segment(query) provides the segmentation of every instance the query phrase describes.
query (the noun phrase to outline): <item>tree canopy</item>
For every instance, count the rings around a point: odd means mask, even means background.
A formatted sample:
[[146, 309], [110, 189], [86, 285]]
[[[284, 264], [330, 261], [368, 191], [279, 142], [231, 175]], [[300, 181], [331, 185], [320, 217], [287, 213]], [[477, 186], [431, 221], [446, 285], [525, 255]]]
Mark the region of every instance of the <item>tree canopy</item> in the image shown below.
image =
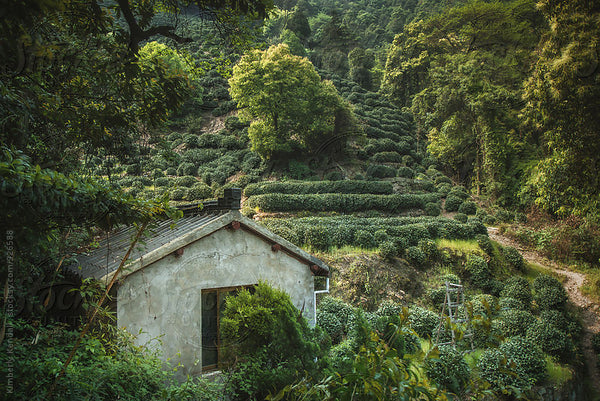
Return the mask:
[[348, 137], [356, 133], [355, 121], [349, 105], [341, 99], [332, 83], [328, 81], [322, 81], [313, 66], [308, 59], [291, 54], [287, 45], [281, 44], [263, 50], [255, 50], [244, 56], [233, 69], [233, 76], [229, 79], [231, 97], [238, 103], [241, 118], [250, 121], [249, 134], [253, 149], [265, 159], [273, 159], [296, 151], [307, 152], [316, 152], [333, 143], [345, 143]]

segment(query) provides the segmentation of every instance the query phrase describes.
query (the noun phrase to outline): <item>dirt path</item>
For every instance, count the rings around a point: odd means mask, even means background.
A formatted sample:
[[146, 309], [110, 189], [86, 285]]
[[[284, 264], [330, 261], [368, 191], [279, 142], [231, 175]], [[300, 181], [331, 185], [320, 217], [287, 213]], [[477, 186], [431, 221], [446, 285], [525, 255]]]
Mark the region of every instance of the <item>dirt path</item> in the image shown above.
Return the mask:
[[564, 266], [549, 260], [533, 250], [523, 248], [521, 245], [509, 238], [500, 234], [497, 228], [492, 227], [488, 227], [488, 233], [490, 238], [504, 246], [512, 246], [518, 249], [519, 251], [527, 261], [541, 266], [564, 277], [565, 278], [564, 285], [568, 293], [571, 302], [580, 308], [582, 313], [582, 321], [584, 332], [582, 337], [583, 354], [590, 379], [597, 392], [600, 393], [600, 370], [597, 365], [597, 358], [592, 348], [591, 341], [593, 334], [600, 332], [600, 305], [595, 304], [582, 294], [580, 289], [585, 280], [585, 275], [568, 270]]

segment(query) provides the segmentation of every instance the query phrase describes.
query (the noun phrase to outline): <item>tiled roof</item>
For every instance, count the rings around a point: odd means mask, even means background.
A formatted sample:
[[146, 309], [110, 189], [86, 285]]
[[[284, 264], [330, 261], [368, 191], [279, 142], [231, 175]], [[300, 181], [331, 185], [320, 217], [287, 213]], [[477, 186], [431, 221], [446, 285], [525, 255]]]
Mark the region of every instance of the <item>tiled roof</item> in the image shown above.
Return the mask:
[[[70, 266], [70, 270], [75, 270], [85, 278], [91, 277], [99, 279], [116, 270], [120, 264], [130, 246], [132, 240], [137, 231], [135, 227], [126, 227], [108, 236], [100, 242], [99, 247], [91, 252], [78, 255], [76, 259], [78, 263]], [[175, 222], [168, 220], [160, 221], [157, 226], [149, 230], [148, 234], [142, 237], [130, 255], [129, 260], [133, 261], [152, 251], [157, 249], [168, 243], [189, 233], [194, 230], [207, 224], [222, 216], [226, 212], [214, 212], [197, 215], [185, 216]]]

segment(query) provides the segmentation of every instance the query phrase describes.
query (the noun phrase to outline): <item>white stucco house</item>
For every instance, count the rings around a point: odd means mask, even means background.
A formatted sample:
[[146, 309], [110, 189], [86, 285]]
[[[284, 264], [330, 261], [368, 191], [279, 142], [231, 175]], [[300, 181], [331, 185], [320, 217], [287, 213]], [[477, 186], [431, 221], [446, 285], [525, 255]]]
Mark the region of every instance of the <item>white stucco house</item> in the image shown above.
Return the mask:
[[[219, 320], [225, 298], [241, 288], [250, 287], [261, 281], [265, 281], [289, 294], [294, 304], [313, 325], [315, 317], [315, 277], [329, 277], [329, 268], [323, 262], [239, 213], [241, 190], [227, 190], [224, 198], [206, 203], [201, 210], [196, 206], [184, 209], [184, 217], [176, 221], [166, 220], [157, 225], [133, 252], [125, 269], [120, 275], [116, 292], [117, 324], [135, 335], [137, 344], [152, 344], [160, 349], [162, 357], [173, 366], [181, 364], [180, 374], [198, 375], [204, 371], [218, 368], [220, 355]], [[134, 229], [126, 228], [108, 237], [95, 251], [77, 256], [79, 271], [83, 277], [93, 277], [99, 280], [111, 280], [130, 244]]]

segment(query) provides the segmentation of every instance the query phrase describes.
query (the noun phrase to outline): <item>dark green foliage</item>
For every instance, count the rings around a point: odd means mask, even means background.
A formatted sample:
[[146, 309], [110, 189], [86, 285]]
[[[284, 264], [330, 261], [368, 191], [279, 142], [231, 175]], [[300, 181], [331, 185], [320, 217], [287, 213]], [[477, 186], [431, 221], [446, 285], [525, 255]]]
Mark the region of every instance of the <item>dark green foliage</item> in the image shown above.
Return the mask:
[[154, 184], [155, 187], [166, 187], [170, 185], [170, 181], [168, 177], [160, 177], [155, 179]]
[[188, 176], [195, 175], [197, 171], [197, 168], [195, 164], [188, 162], [182, 162], [177, 169], [176, 174], [180, 176]]
[[592, 336], [592, 338], [591, 342], [594, 350], [597, 354], [600, 354], [600, 333], [597, 333]]
[[198, 182], [189, 188], [187, 193], [186, 200], [194, 201], [195, 200], [202, 200], [213, 197], [213, 192], [212, 188], [202, 182]]
[[379, 253], [382, 258], [386, 260], [392, 260], [394, 257], [399, 256], [399, 251], [397, 246], [395, 242], [390, 240], [389, 240], [382, 242], [379, 248]]
[[[435, 217], [440, 215], [441, 213], [441, 209], [438, 203], [436, 202], [430, 202], [425, 205], [424, 210], [426, 215], [429, 216], [433, 216]], [[466, 220], [462, 223], [466, 222]]]
[[453, 212], [458, 211], [463, 201], [462, 199], [456, 196], [452, 195], [448, 195], [445, 202], [444, 207], [447, 212]]
[[563, 309], [568, 299], [566, 291], [561, 283], [554, 277], [546, 275], [537, 276], [533, 283], [534, 295], [534, 299], [539, 307], [542, 309]]
[[422, 249], [416, 246], [411, 246], [407, 248], [405, 257], [409, 262], [416, 267], [420, 267], [424, 266], [427, 260], [427, 257], [425, 253]]
[[396, 177], [396, 170], [392, 167], [387, 166], [383, 165], [369, 165], [366, 171], [366, 176], [369, 178], [381, 178]]
[[235, 297], [228, 297], [221, 322], [221, 330], [224, 344], [223, 349], [227, 351], [224, 357], [229, 363], [238, 362], [234, 365], [229, 365], [231, 384], [238, 399], [256, 398], [261, 400], [270, 391], [279, 389], [292, 382], [305, 372], [318, 377], [319, 365], [322, 355], [319, 344], [316, 340], [318, 330], [311, 329], [306, 321], [292, 303], [288, 295], [263, 283], [259, 283], [252, 294], [246, 290], [240, 291]]
[[488, 236], [483, 234], [477, 234], [476, 238], [478, 245], [486, 254], [491, 256], [493, 253], [494, 248]]
[[304, 243], [309, 246], [316, 250], [327, 250], [331, 245], [331, 238], [325, 226], [319, 225], [315, 225], [307, 228], [304, 233]]
[[357, 246], [368, 249], [377, 247], [377, 243], [374, 236], [371, 232], [364, 230], [358, 230], [355, 235], [354, 241]]
[[344, 179], [344, 178], [343, 174], [339, 171], [335, 170], [330, 172], [325, 175], [324, 179], [328, 181], [339, 181]]
[[464, 201], [465, 200], [466, 200], [469, 196], [464, 187], [459, 185], [460, 186], [455, 186], [450, 190], [449, 195], [450, 196], [454, 196], [459, 198]]
[[428, 376], [439, 386], [456, 394], [461, 394], [468, 383], [469, 383], [471, 370], [465, 361], [461, 352], [449, 346], [441, 346], [439, 349], [439, 355], [425, 359], [425, 370]]
[[511, 392], [521, 390], [525, 390], [541, 381], [545, 378], [545, 362], [543, 353], [531, 342], [522, 337], [514, 337], [509, 339], [497, 349], [490, 349], [484, 352], [477, 365], [482, 378], [488, 381], [495, 390], [499, 390]]
[[545, 319], [536, 319], [528, 328], [526, 334], [527, 339], [539, 347], [541, 350], [550, 355], [559, 358], [563, 361], [567, 362], [572, 361], [573, 345], [566, 332], [559, 330], [552, 322]]
[[459, 206], [458, 211], [459, 213], [463, 213], [467, 215], [475, 215], [477, 208], [476, 204], [474, 202], [470, 201], [465, 201]]
[[447, 183], [440, 183], [442, 184], [436, 185], [436, 188], [438, 192], [441, 196], [446, 197], [450, 191], [451, 189], [451, 185]]
[[184, 176], [177, 178], [174, 181], [174, 185], [182, 187], [187, 187], [187, 188], [191, 187], [195, 184], [199, 182], [198, 181], [195, 177], [191, 176]]
[[315, 194], [297, 195], [272, 193], [268, 194], [251, 196], [247, 202], [248, 206], [268, 212], [281, 212], [305, 210], [310, 211], [335, 211], [348, 213], [371, 210], [377, 210], [385, 212], [396, 213], [410, 209], [423, 209], [426, 203], [435, 201], [439, 199], [437, 194], [411, 194], [389, 195], [354, 194]]
[[331, 193], [366, 194], [372, 194], [387, 195], [393, 193], [393, 187], [390, 182], [382, 181], [367, 181], [345, 180], [343, 181], [326, 181], [308, 182], [304, 181], [294, 182], [263, 182], [249, 185], [245, 188], [244, 193], [247, 197], [258, 195], [274, 193], [291, 194], [308, 194]]
[[410, 313], [408, 317], [409, 322], [411, 327], [420, 337], [425, 338], [431, 337], [439, 322], [439, 316], [435, 313], [427, 309], [418, 306], [414, 306], [410, 308]]
[[385, 218], [370, 218], [347, 216], [339, 216], [335, 217], [313, 217], [290, 219], [266, 219], [262, 221], [270, 230], [287, 238], [292, 235], [296, 238], [303, 239], [305, 230], [311, 226], [318, 225], [326, 226], [333, 245], [339, 247], [346, 245], [363, 246], [356, 239], [356, 231], [367, 231], [373, 235], [377, 230], [384, 230], [389, 237], [393, 239], [398, 248], [399, 254], [402, 254], [405, 248], [412, 245], [416, 245], [423, 239], [447, 238], [452, 239], [473, 239], [475, 234], [470, 224], [461, 224], [448, 218], [415, 217]]
[[187, 188], [177, 187], [179, 188], [174, 188], [170, 193], [170, 199], [178, 201], [182, 200], [187, 199], [188, 195], [188, 188]]
[[423, 252], [425, 256], [428, 263], [432, 264], [440, 258], [440, 254], [435, 241], [430, 239], [423, 239], [418, 242], [418, 246]]
[[506, 260], [513, 268], [519, 271], [524, 271], [525, 267], [525, 261], [523, 257], [519, 251], [515, 248], [510, 246], [503, 248], [503, 253]]
[[466, 269], [470, 276], [470, 280], [473, 285], [478, 288], [485, 290], [489, 290], [491, 285], [492, 275], [488, 264], [485, 259], [478, 255], [470, 254], [467, 258]]
[[452, 217], [457, 221], [462, 223], [466, 223], [468, 221], [468, 217], [466, 214], [462, 213], [457, 213]]
[[304, 163], [294, 160], [290, 160], [288, 166], [289, 173], [291, 178], [296, 179], [303, 179], [307, 177], [311, 174], [311, 170], [309, 166]]
[[506, 281], [502, 290], [500, 294], [502, 297], [515, 299], [521, 302], [525, 310], [529, 310], [531, 306], [532, 297], [531, 290], [528, 280], [522, 277], [518, 276], [513, 276]]
[[[89, 335], [84, 336], [76, 355], [62, 379], [58, 380], [51, 399], [69, 400], [95, 399], [100, 400], [171, 400], [175, 399], [207, 401], [214, 399], [219, 393], [218, 386], [212, 385], [200, 379], [191, 379], [179, 385], [174, 379], [172, 371], [163, 368], [163, 362], [147, 348], [133, 345], [130, 335], [116, 330], [108, 343], [106, 338], [99, 339]], [[18, 321], [9, 321], [9, 326], [13, 330], [10, 342], [5, 341], [0, 345], [1, 359], [0, 373], [14, 383], [12, 395], [6, 399], [23, 400], [50, 399], [50, 389], [77, 339], [78, 333], [57, 325], [34, 327], [27, 323]], [[10, 365], [5, 357], [10, 353], [12, 357]]]
[[384, 242], [389, 240], [390, 238], [386, 231], [384, 229], [380, 229], [380, 230], [375, 231], [373, 235], [376, 243], [380, 244]]
[[397, 176], [399, 177], [408, 178], [414, 178], [414, 171], [409, 167], [399, 167], [397, 172]]
[[534, 322], [536, 318], [529, 312], [524, 310], [514, 309], [509, 309], [505, 310], [502, 310], [500, 314], [500, 320], [502, 321], [501, 330], [504, 337], [525, 336], [527, 331]]
[[391, 152], [387, 151], [389, 152], [382, 152], [374, 154], [371, 158], [372, 162], [383, 163], [401, 163], [402, 161], [402, 155], [396, 152]]

